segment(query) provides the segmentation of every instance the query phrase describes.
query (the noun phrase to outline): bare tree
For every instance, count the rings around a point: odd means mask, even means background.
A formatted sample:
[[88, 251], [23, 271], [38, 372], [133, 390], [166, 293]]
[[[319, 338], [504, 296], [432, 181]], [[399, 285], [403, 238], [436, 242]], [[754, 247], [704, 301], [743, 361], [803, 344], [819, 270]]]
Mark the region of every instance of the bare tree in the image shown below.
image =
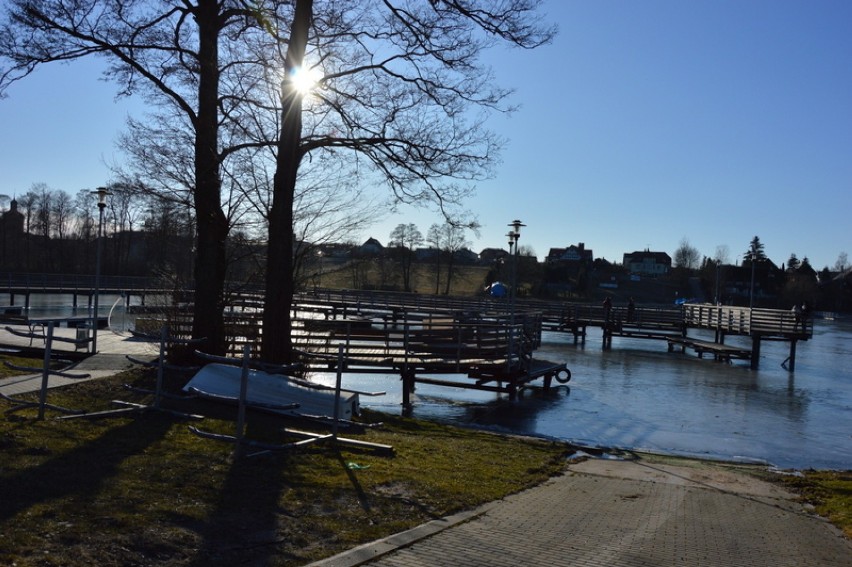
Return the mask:
[[415, 256], [415, 250], [423, 244], [424, 240], [423, 235], [413, 223], [400, 224], [390, 233], [388, 245], [394, 247], [396, 252], [395, 255], [400, 265], [403, 279], [403, 287], [406, 292], [411, 292], [411, 272], [413, 263]]
[[53, 233], [59, 240], [63, 240], [67, 237], [72, 219], [73, 209], [73, 203], [71, 195], [65, 191], [61, 190], [55, 192], [52, 204], [53, 209], [52, 214], [54, 221]]
[[81, 249], [78, 265], [83, 270], [94, 274], [95, 268], [95, 263], [93, 247], [85, 244], [93, 241], [96, 234], [97, 227], [93, 212], [92, 197], [90, 190], [84, 189], [79, 191], [74, 198], [74, 208], [76, 220], [75, 231], [75, 237], [84, 243]]
[[110, 63], [105, 76], [118, 83], [122, 94], [140, 93], [153, 103], [170, 109], [191, 127], [192, 169], [191, 194], [197, 218], [195, 272], [195, 306], [192, 335], [206, 340], [205, 349], [220, 353], [224, 351], [223, 292], [225, 274], [225, 244], [229, 226], [221, 205], [220, 126], [230, 118], [229, 112], [237, 98], [220, 96], [220, 86], [238, 84], [244, 79], [245, 66], [256, 66], [259, 62], [243, 59], [242, 53], [228, 49], [257, 28], [256, 9], [235, 3], [206, 0], [179, 2], [164, 0], [137, 2], [129, 0], [9, 0], [6, 17], [0, 28], [0, 59], [5, 65], [0, 68], [0, 95], [43, 63], [73, 60], [90, 56], [101, 56]]
[[[308, 154], [344, 150], [364, 160], [401, 202], [431, 202], [447, 213], [469, 193], [470, 183], [487, 176], [502, 142], [484, 127], [484, 114], [475, 110], [508, 110], [505, 103], [509, 91], [496, 87], [491, 71], [480, 64], [478, 55], [499, 40], [530, 49], [549, 41], [555, 30], [540, 23], [539, 0], [438, 0], [427, 3], [402, 0], [365, 0], [356, 4], [307, 0], [295, 0], [291, 19], [279, 41], [286, 46], [273, 196], [269, 219], [268, 278], [264, 312], [263, 357], [278, 362], [292, 359], [289, 312], [292, 300], [293, 202], [299, 170]], [[317, 87], [309, 95], [299, 86], [311, 70], [318, 76]]]
[[32, 186], [31, 190], [36, 196], [35, 200], [33, 204], [34, 210], [32, 230], [46, 241], [50, 239], [52, 223], [53, 190], [44, 183], [37, 183]]
[[435, 281], [435, 294], [438, 294], [440, 290], [442, 258], [442, 252], [444, 245], [444, 232], [441, 225], [435, 223], [430, 226], [427, 233], [426, 241], [432, 249], [434, 265]]
[[456, 224], [447, 223], [442, 228], [444, 235], [444, 253], [447, 259], [447, 275], [445, 289], [444, 291], [445, 295], [449, 295], [458, 253], [470, 245], [470, 242], [466, 239], [465, 228]]
[[66, 241], [67, 236], [72, 222], [73, 208], [73, 202], [71, 196], [65, 191], [59, 190], [54, 192], [51, 205], [52, 209], [51, 216], [53, 223], [52, 232], [55, 238], [51, 243], [51, 248], [55, 250], [57, 254], [56, 259], [56, 264], [60, 271], [74, 270], [74, 255], [72, 249]]
[[724, 265], [730, 263], [730, 248], [726, 245], [717, 245], [714, 256], [714, 261], [719, 265]]
[[691, 246], [688, 239], [684, 237], [681, 241], [679, 246], [675, 251], [673, 259], [676, 267], [691, 270], [697, 269], [699, 267], [700, 259], [700, 253], [695, 247]]

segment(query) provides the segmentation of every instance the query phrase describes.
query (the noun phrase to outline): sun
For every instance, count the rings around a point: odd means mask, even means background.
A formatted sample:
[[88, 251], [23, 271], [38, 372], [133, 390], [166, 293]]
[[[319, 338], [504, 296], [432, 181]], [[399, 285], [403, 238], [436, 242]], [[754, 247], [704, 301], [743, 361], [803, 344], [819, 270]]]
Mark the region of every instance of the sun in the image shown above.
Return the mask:
[[322, 78], [322, 75], [318, 69], [314, 68], [304, 68], [296, 67], [290, 73], [291, 82], [298, 93], [304, 96], [310, 94], [316, 87]]

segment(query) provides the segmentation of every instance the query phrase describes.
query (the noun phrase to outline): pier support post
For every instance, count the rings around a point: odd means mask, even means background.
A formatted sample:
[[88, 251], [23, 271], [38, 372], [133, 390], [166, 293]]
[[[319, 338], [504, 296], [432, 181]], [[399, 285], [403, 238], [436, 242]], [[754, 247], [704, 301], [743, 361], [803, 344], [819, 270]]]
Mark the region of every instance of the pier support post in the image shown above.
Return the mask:
[[788, 365], [787, 367], [790, 372], [794, 372], [795, 368], [796, 352], [797, 340], [792, 338], [790, 346], [790, 354], [788, 360]]
[[757, 369], [759, 365], [760, 352], [761, 340], [760, 335], [754, 335], [752, 338], [752, 349], [750, 363], [750, 367], [753, 369]]
[[506, 389], [509, 396], [509, 401], [516, 401], [518, 397], [518, 389], [516, 381], [514, 377], [512, 377], [507, 385]]
[[415, 381], [414, 372], [409, 370], [405, 370], [401, 373], [402, 385], [402, 398], [403, 414], [409, 414], [412, 408], [411, 399], [411, 394], [415, 389]]

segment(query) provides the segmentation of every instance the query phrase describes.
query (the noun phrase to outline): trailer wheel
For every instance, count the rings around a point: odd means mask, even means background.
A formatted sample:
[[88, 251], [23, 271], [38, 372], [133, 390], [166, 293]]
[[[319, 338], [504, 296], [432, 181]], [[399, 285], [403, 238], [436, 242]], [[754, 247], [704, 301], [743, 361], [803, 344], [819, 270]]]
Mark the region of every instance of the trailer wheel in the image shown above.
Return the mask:
[[568, 383], [571, 379], [571, 373], [569, 369], [566, 368], [561, 370], [557, 373], [555, 377], [557, 382], [564, 384]]

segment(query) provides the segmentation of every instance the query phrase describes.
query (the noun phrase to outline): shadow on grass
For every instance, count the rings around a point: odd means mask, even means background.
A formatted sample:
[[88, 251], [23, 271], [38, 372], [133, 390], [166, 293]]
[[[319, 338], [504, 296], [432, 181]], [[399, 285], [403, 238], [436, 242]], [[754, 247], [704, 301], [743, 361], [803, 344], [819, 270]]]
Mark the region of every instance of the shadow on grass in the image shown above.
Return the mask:
[[[270, 557], [295, 559], [278, 545], [287, 544], [280, 532], [282, 516], [287, 514], [279, 502], [286, 487], [287, 475], [284, 471], [292, 457], [289, 453], [272, 453], [255, 456], [243, 456], [233, 460], [216, 499], [212, 503], [207, 523], [196, 527], [202, 540], [190, 565], [197, 566], [248, 564], [265, 564]], [[252, 430], [252, 421], [247, 426], [247, 436]], [[208, 443], [223, 443], [210, 439]]]
[[338, 449], [335, 452], [337, 460], [342, 468], [346, 473], [348, 478], [354, 489], [361, 507], [365, 512], [369, 512], [371, 508], [368, 496], [354, 472], [350, 467]]
[[103, 435], [91, 441], [32, 468], [28, 468], [5, 478], [0, 484], [0, 522], [8, 520], [17, 514], [34, 506], [54, 500], [73, 496], [84, 503], [94, 499], [103, 483], [117, 474], [118, 467], [129, 457], [139, 454], [152, 444], [162, 439], [174, 422], [165, 418], [129, 421], [126, 425], [105, 429]]

